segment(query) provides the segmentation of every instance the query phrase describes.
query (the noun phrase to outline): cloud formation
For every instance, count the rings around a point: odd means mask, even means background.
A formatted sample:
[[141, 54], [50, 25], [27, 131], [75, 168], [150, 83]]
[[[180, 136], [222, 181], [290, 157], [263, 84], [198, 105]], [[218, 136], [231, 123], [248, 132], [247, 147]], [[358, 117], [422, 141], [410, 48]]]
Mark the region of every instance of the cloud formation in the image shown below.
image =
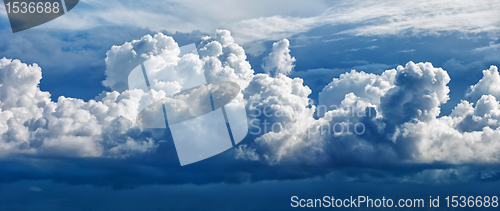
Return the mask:
[[438, 34], [444, 32], [454, 32], [473, 33], [486, 32], [494, 34], [499, 32], [498, 19], [492, 18], [499, 8], [497, 3], [490, 1], [470, 2], [466, 1], [452, 2], [446, 1], [434, 2], [422, 0], [409, 2], [395, 1], [387, 1], [382, 3], [375, 1], [345, 1], [337, 2], [326, 10], [316, 16], [300, 17], [277, 15], [270, 17], [262, 17], [244, 20], [232, 24], [230, 28], [241, 43], [249, 43], [261, 40], [276, 40], [310, 30], [316, 27], [327, 25], [342, 26], [349, 25], [353, 26], [339, 32], [354, 35], [387, 35], [416, 34]]
[[[147, 90], [136, 89], [128, 90], [128, 76], [131, 70], [143, 62], [148, 67], [149, 75], [153, 78], [151, 85], [153, 94], [157, 100], [191, 87], [192, 77], [197, 74], [205, 75], [209, 81], [234, 81], [244, 90], [253, 76], [253, 72], [242, 47], [236, 44], [228, 31], [218, 30], [213, 37], [206, 37], [199, 46], [200, 56], [184, 52], [181, 56], [181, 50], [172, 37], [159, 33], [153, 36], [147, 35], [140, 39], [125, 43], [120, 46], [113, 46], [107, 54], [106, 63], [106, 78], [102, 84], [116, 91], [103, 93], [94, 100], [87, 101], [62, 96], [55, 102], [51, 101], [49, 92], [42, 92], [38, 87], [41, 77], [41, 69], [37, 64], [27, 65], [17, 60], [2, 59], [1, 66], [2, 71], [1, 90], [2, 130], [1, 155], [5, 157], [20, 154], [39, 156], [86, 157], [126, 157], [139, 153], [146, 153], [157, 148], [162, 139], [153, 138], [151, 131], [145, 131], [136, 125], [137, 114], [149, 103]], [[240, 102], [244, 102], [243, 95], [239, 94], [227, 107], [228, 112], [239, 108]], [[215, 45], [220, 48], [211, 48]], [[185, 104], [177, 106], [190, 106]]]
[[104, 93], [99, 101], [92, 100], [88, 102], [79, 99], [60, 97], [56, 103], [52, 101], [48, 92], [41, 91], [38, 87], [41, 77], [41, 69], [37, 64], [31, 65], [24, 64], [17, 60], [13, 60], [2, 58], [0, 62], [1, 76], [1, 126], [2, 124], [0, 151], [2, 157], [20, 154], [47, 156], [92, 157], [122, 157], [134, 152], [146, 152], [156, 147], [152, 138], [142, 133], [141, 129], [133, 126], [133, 122], [140, 99], [146, 94], [141, 91], [127, 91], [122, 93], [114, 92]]
[[[284, 160], [291, 160], [312, 164], [338, 162], [385, 163], [411, 162], [416, 163], [432, 163], [437, 162], [454, 163], [499, 163], [500, 142], [494, 138], [498, 132], [498, 113], [499, 103], [493, 95], [498, 85], [494, 79], [499, 76], [496, 66], [484, 71], [484, 78], [472, 87], [471, 93], [482, 94], [480, 99], [473, 103], [464, 100], [455, 108], [450, 116], [440, 116], [440, 106], [448, 100], [449, 89], [447, 85], [450, 78], [445, 70], [434, 67], [429, 63], [410, 63], [377, 75], [354, 71], [343, 74], [326, 86], [320, 94], [318, 107], [307, 104], [307, 96], [300, 100], [288, 100], [284, 101], [272, 100], [288, 95], [288, 90], [299, 90], [291, 85], [281, 87], [274, 87], [270, 84], [263, 84], [259, 87], [266, 87], [275, 91], [269, 99], [258, 99], [270, 105], [268, 111], [286, 113], [290, 118], [280, 124], [300, 121], [300, 126], [295, 128], [293, 123], [289, 130], [270, 131], [257, 138], [255, 148], [241, 148], [241, 155], [246, 150], [255, 161], [254, 151], [272, 165]], [[268, 82], [286, 80], [286, 76], [280, 75], [272, 80], [267, 78]], [[303, 102], [299, 105], [287, 109], [289, 102]], [[313, 113], [316, 108], [320, 118], [314, 120]], [[259, 90], [255, 96], [260, 96], [265, 91]]]
[[129, 1], [103, 1], [90, 0], [80, 2], [79, 6], [63, 17], [43, 26], [47, 28], [59, 28], [77, 30], [93, 28], [99, 26], [122, 26], [148, 28], [158, 31], [164, 30], [186, 32], [197, 30], [209, 32], [221, 27], [230, 29], [241, 46], [259, 41], [268, 41], [277, 40], [307, 31], [313, 28], [327, 25], [342, 26], [351, 26], [339, 32], [356, 35], [396, 35], [408, 33], [423, 34], [437, 34], [443, 32], [459, 32], [470, 33], [489, 32], [498, 33], [498, 19], [494, 18], [499, 8], [498, 2], [485, 0], [472, 2], [468, 1], [433, 1], [423, 0], [407, 2], [397, 1], [388, 1], [381, 3], [377, 1], [337, 1], [333, 2], [318, 0], [305, 2], [299, 1], [275, 1], [229, 2], [225, 0], [220, 0], [209, 3], [200, 0], [178, 1], [150, 1], [146, 4]]
[[[124, 174], [123, 183], [134, 183], [134, 178], [141, 178], [139, 184], [151, 182], [148, 178], [165, 183], [204, 183], [218, 181], [242, 182], [286, 178], [302, 178], [327, 174], [332, 168], [347, 164], [355, 166], [419, 164], [425, 166], [409, 172], [427, 171], [437, 162], [452, 166], [456, 164], [499, 164], [500, 143], [496, 138], [499, 134], [500, 104], [496, 92], [500, 76], [496, 67], [483, 71], [483, 77], [449, 116], [440, 116], [440, 106], [448, 100], [450, 78], [446, 71], [429, 63], [409, 63], [377, 74], [353, 71], [342, 74], [323, 89], [317, 105], [310, 100], [311, 89], [304, 84], [302, 78], [292, 78], [279, 71], [274, 74], [255, 74], [242, 47], [237, 44], [229, 31], [217, 30], [214, 35], [203, 38], [198, 47], [199, 57], [189, 53], [181, 56], [181, 50], [173, 38], [160, 33], [112, 47], [107, 56], [106, 80], [102, 84], [119, 91], [104, 92], [95, 100], [86, 101], [61, 96], [56, 103], [50, 99], [50, 93], [41, 91], [38, 87], [41, 77], [41, 69], [37, 64], [27, 65], [18, 60], [0, 59], [0, 145], [1, 165], [21, 178], [48, 179], [52, 178], [79, 183], [102, 181], [107, 184], [113, 184], [114, 176]], [[230, 169], [217, 169], [199, 176], [192, 174], [199, 166], [176, 169], [177, 161], [168, 156], [176, 153], [168, 145], [170, 141], [169, 134], [157, 136], [154, 131], [145, 130], [135, 125], [135, 119], [148, 94], [141, 90], [126, 90], [128, 72], [147, 59], [152, 61], [158, 70], [171, 69], [185, 76], [168, 84], [161, 81], [154, 82], [160, 96], [178, 92], [185, 84], [182, 80], [197, 72], [203, 71], [208, 81], [235, 81], [243, 91], [236, 98], [237, 102], [246, 102], [251, 135], [234, 150], [209, 160]], [[30, 156], [48, 166], [49, 170], [38, 175], [30, 175], [28, 162], [22, 159], [14, 165], [10, 161], [22, 155]], [[64, 167], [71, 166], [74, 161], [79, 170], [88, 168], [107, 176], [103, 178], [70, 175]], [[282, 39], [276, 43], [278, 55], [285, 55], [286, 71], [295, 64], [289, 53], [289, 45]], [[46, 157], [59, 157], [76, 159], [50, 167], [51, 163]], [[284, 59], [265, 59], [268, 67], [282, 67]], [[128, 161], [134, 161], [133, 169], [147, 169], [147, 171], [129, 171]], [[306, 174], [290, 171], [289, 165], [301, 168]], [[80, 160], [73, 157], [94, 157], [96, 161]], [[24, 165], [20, 174], [13, 166]], [[12, 181], [7, 177], [0, 177], [1, 181]], [[230, 174], [227, 178], [220, 174]], [[120, 164], [116, 169], [111, 167]]]
[[273, 44], [273, 50], [268, 56], [263, 59], [262, 67], [266, 73], [273, 75], [283, 74], [287, 75], [290, 74], [295, 65], [294, 64], [296, 59], [290, 55], [290, 44], [289, 40], [285, 38]]

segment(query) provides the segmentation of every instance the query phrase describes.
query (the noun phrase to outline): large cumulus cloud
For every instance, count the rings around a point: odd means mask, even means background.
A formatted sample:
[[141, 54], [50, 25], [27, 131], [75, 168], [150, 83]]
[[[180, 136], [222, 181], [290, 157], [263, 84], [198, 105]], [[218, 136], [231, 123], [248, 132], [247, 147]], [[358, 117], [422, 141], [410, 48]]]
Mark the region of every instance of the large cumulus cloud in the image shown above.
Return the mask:
[[79, 99], [60, 97], [57, 102], [51, 101], [49, 93], [41, 91], [38, 87], [41, 77], [41, 69], [37, 64], [30, 65], [24, 64], [17, 60], [13, 60], [2, 58], [0, 62], [1, 76], [1, 123], [2, 132], [0, 146], [2, 156], [21, 154], [56, 156], [87, 157], [113, 156], [127, 156], [128, 153], [136, 151], [145, 152], [155, 148], [155, 145], [151, 137], [145, 136], [140, 139], [135, 138], [136, 135], [140, 136], [142, 132], [139, 128], [134, 128], [132, 121], [135, 117], [139, 102], [144, 93], [137, 90], [120, 93], [116, 92], [104, 93], [99, 101], [93, 100], [86, 102]]
[[[440, 116], [440, 106], [448, 100], [449, 89], [447, 85], [450, 78], [445, 70], [435, 67], [430, 63], [410, 63], [387, 71], [379, 75], [353, 71], [341, 75], [324, 88], [320, 95], [317, 107], [303, 103], [299, 106], [291, 107], [292, 103], [307, 102], [307, 99], [282, 101], [272, 100], [289, 95], [287, 89], [293, 89], [293, 85], [277, 88], [268, 82], [286, 80], [286, 76], [280, 75], [261, 84], [262, 89], [252, 97], [261, 95], [267, 89], [274, 90], [273, 97], [263, 99], [261, 104], [267, 104], [270, 112], [279, 113], [294, 111], [287, 116], [294, 116], [281, 124], [297, 121], [301, 123], [298, 128], [290, 127], [290, 130], [269, 131], [257, 138], [255, 149], [240, 147], [240, 153], [250, 154], [255, 161], [255, 153], [261, 152], [262, 157], [273, 165], [282, 160], [291, 160], [312, 164], [323, 163], [327, 165], [338, 162], [381, 163], [396, 163], [400, 162], [425, 163], [443, 162], [448, 163], [499, 163], [500, 141], [494, 139], [498, 132], [498, 109], [500, 104], [495, 97], [498, 86], [495, 79], [499, 77], [496, 66], [484, 71], [484, 76], [477, 85], [473, 85], [467, 97], [478, 99], [471, 103], [464, 100], [456, 107], [450, 116]], [[304, 114], [307, 109], [316, 111], [320, 118], [313, 119], [312, 111]]]
[[464, 100], [454, 108], [451, 115], [437, 118], [426, 121], [408, 122], [398, 128], [393, 139], [415, 143], [416, 150], [413, 156], [416, 160], [423, 162], [433, 162], [437, 161], [441, 162], [460, 163], [498, 163], [500, 160], [500, 142], [497, 137], [500, 131], [498, 127], [499, 112], [498, 108], [500, 104], [495, 97], [498, 85], [494, 80], [499, 77], [498, 69], [493, 66], [483, 72], [484, 76], [477, 84], [472, 86], [472, 91], [466, 96], [472, 99], [478, 99], [471, 102]]
[[[107, 77], [103, 84], [117, 91], [109, 92], [104, 92], [94, 100], [86, 101], [61, 96], [56, 103], [50, 99], [50, 93], [41, 91], [38, 87], [42, 76], [41, 69], [37, 64], [30, 65], [24, 64], [18, 60], [2, 59], [0, 67], [2, 71], [1, 80], [1, 129], [2, 139], [0, 148], [2, 156], [8, 156], [12, 154], [25, 154], [36, 155], [80, 157], [126, 157], [135, 153], [149, 152], [157, 147], [157, 143], [163, 140], [154, 140], [149, 131], [145, 131], [137, 126], [135, 122], [138, 113], [149, 95], [140, 89], [128, 90], [127, 81], [128, 73], [136, 66], [146, 60], [154, 60], [155, 64], [164, 68], [169, 67], [177, 71], [180, 77], [170, 83], [159, 81], [151, 85], [165, 91], [164, 86], [171, 86], [172, 93], [155, 93], [164, 96], [181, 90], [184, 83], [190, 76], [189, 70], [198, 69], [203, 72], [206, 68], [208, 78], [212, 80], [232, 80], [237, 82], [242, 88], [246, 87], [253, 75], [253, 71], [248, 63], [243, 49], [235, 43], [228, 31], [219, 30], [213, 38], [207, 37], [200, 47], [202, 53], [213, 53], [212, 57], [204, 54], [199, 58], [191, 54], [180, 56], [180, 48], [173, 38], [160, 33], [153, 36], [148, 35], [138, 40], [126, 43], [120, 46], [113, 46], [107, 54], [106, 62], [107, 66], [106, 73]], [[220, 54], [211, 52], [202, 48], [209, 42], [213, 45], [221, 45]], [[243, 96], [239, 96], [239, 100], [243, 100]]]
[[301, 149], [310, 142], [303, 135], [305, 131], [315, 121], [313, 117], [314, 109], [308, 96], [312, 92], [309, 88], [303, 85], [303, 80], [299, 78], [292, 79], [282, 74], [272, 77], [266, 74], [259, 74], [254, 77], [249, 86], [245, 91], [246, 98], [248, 99], [251, 119], [251, 133], [261, 135], [255, 141], [264, 158], [271, 163], [279, 162], [284, 155], [289, 154], [296, 154], [295, 149]]
[[[242, 47], [236, 44], [229, 31], [217, 30], [213, 36], [203, 38], [197, 47], [199, 55], [183, 54], [174, 39], [160, 33], [112, 47], [106, 58], [106, 79], [102, 84], [116, 91], [104, 92], [94, 100], [86, 101], [61, 96], [56, 103], [52, 101], [49, 93], [41, 91], [38, 87], [41, 77], [41, 69], [37, 64], [27, 65], [18, 60], [0, 59], [0, 154], [3, 158], [1, 165], [13, 171], [11, 160], [19, 155], [27, 155], [42, 160], [46, 157], [98, 157], [97, 161], [76, 160], [79, 169], [92, 169], [107, 176], [103, 183], [111, 183], [116, 176], [123, 173], [124, 182], [141, 184], [153, 181], [169, 183], [229, 181], [235, 182], [287, 178], [303, 178], [327, 173], [335, 167], [344, 165], [355, 166], [401, 165], [411, 163], [425, 165], [409, 173], [418, 173], [437, 161], [448, 165], [470, 163], [498, 163], [500, 150], [498, 122], [500, 110], [497, 91], [499, 74], [496, 66], [484, 71], [484, 76], [449, 116], [440, 116], [440, 106], [448, 100], [450, 78], [446, 71], [429, 63], [409, 63], [387, 71], [379, 75], [352, 70], [335, 79], [321, 91], [317, 105], [310, 100], [311, 89], [303, 84], [303, 79], [286, 76], [295, 67], [285, 40], [278, 41], [265, 62], [266, 66], [274, 68], [271, 74], [255, 74]], [[197, 176], [192, 173], [200, 171], [200, 165], [183, 168], [173, 168], [179, 163], [167, 155], [176, 155], [168, 133], [157, 135], [155, 131], [140, 128], [135, 123], [136, 116], [149, 94], [140, 89], [128, 90], [127, 78], [130, 71], [146, 60], [153, 61], [159, 69], [169, 68], [181, 75], [190, 70], [202, 71], [208, 81], [235, 81], [243, 91], [236, 97], [236, 101], [246, 103], [249, 120], [250, 133], [245, 141], [233, 150], [211, 159], [220, 166], [204, 173], [207, 177]], [[100, 178], [74, 177], [63, 169], [52, 166], [50, 172], [35, 176], [22, 172], [19, 178], [49, 179], [54, 176], [63, 181], [94, 182]], [[151, 85], [161, 90], [156, 93], [160, 97], [182, 90], [185, 82], [173, 79], [168, 84], [158, 80]], [[130, 170], [123, 163], [134, 162]], [[55, 166], [64, 167], [72, 164], [63, 163]], [[167, 171], [175, 172], [166, 179]], [[3, 182], [12, 178], [0, 177]], [[169, 85], [169, 94], [163, 90]], [[20, 165], [30, 163], [22, 160]], [[291, 165], [301, 170], [292, 170]]]

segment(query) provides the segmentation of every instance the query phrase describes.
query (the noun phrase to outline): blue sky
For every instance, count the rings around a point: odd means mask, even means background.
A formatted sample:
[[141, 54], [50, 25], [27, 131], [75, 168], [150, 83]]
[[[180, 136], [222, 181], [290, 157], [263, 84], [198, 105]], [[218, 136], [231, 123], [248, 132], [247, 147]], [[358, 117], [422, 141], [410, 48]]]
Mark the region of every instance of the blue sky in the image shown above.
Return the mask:
[[[500, 152], [500, 76], [496, 67], [500, 66], [500, 25], [498, 1], [459, 2], [401, 1], [253, 1], [249, 2], [217, 1], [103, 1], [84, 0], [67, 14], [43, 25], [13, 34], [4, 9], [0, 7], [0, 60], [0, 97], [0, 210], [237, 210], [290, 210], [290, 197], [296, 195], [302, 198], [321, 198], [326, 195], [334, 195], [340, 198], [361, 195], [398, 198], [423, 198], [452, 195], [498, 195]], [[263, 131], [248, 134], [236, 147], [204, 161], [181, 167], [170, 131], [161, 129], [143, 129], [134, 124], [134, 112], [145, 93], [121, 90], [118, 84], [139, 59], [157, 57], [165, 51], [177, 67], [184, 67], [174, 52], [182, 45], [197, 44], [204, 73], [216, 79], [235, 81], [242, 89], [241, 101], [245, 103], [251, 132], [267, 123], [291, 126], [291, 130]], [[314, 130], [328, 128], [348, 121], [363, 127], [363, 134], [324, 134]], [[272, 115], [254, 115], [267, 107]], [[317, 112], [322, 105], [330, 109]]]

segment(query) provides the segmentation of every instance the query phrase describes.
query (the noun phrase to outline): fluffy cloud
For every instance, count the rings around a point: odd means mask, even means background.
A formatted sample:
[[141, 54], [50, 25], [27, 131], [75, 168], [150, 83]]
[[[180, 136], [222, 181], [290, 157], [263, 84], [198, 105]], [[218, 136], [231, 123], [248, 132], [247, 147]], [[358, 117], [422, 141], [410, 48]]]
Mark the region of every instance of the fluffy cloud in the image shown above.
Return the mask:
[[[260, 76], [254, 78], [261, 88], [248, 99], [254, 98], [263, 103], [249, 108], [259, 111], [267, 104], [269, 112], [286, 113], [280, 118], [268, 117], [268, 127], [274, 123], [289, 124], [289, 130], [270, 131], [257, 138], [254, 148], [241, 148], [238, 154], [240, 158], [246, 155], [255, 160], [255, 151], [272, 164], [290, 160], [312, 164], [344, 162], [379, 163], [391, 163], [405, 161], [421, 163], [446, 162], [451, 163], [496, 163], [500, 161], [498, 155], [500, 151], [499, 142], [493, 138], [498, 134], [499, 103], [494, 96], [493, 87], [497, 85], [494, 79], [499, 75], [495, 67], [485, 70], [483, 79], [476, 85], [472, 86], [471, 94], [483, 89], [481, 98], [474, 103], [463, 101], [456, 107], [451, 115], [439, 117], [441, 105], [449, 99], [449, 89], [447, 85], [450, 78], [445, 70], [434, 67], [429, 63], [417, 63], [409, 62], [405, 67], [401, 66], [378, 75], [354, 71], [343, 74], [326, 86], [320, 94], [318, 109], [319, 119], [312, 118], [316, 107], [307, 103], [307, 94], [298, 99], [291, 100], [277, 100], [290, 95], [286, 90], [294, 89], [294, 85], [289, 84], [284, 87], [276, 87], [272, 84], [279, 81], [293, 80], [283, 75], [279, 75], [275, 78]], [[272, 97], [262, 97], [268, 88], [273, 91]], [[487, 89], [479, 87], [491, 87]]]
[[41, 68], [36, 65], [26, 65], [17, 60], [10, 60], [4, 58], [0, 60], [1, 78], [1, 131], [0, 153], [3, 157], [15, 154], [21, 154], [80, 157], [122, 157], [134, 152], [146, 152], [156, 147], [152, 138], [147, 136], [141, 139], [135, 139], [143, 132], [138, 128], [134, 128], [133, 124], [140, 99], [146, 94], [139, 90], [120, 93], [116, 92], [104, 93], [100, 101], [92, 100], [88, 102], [79, 99], [60, 97], [57, 102], [52, 102], [49, 93], [41, 91], [38, 87], [41, 76]]
[[[200, 57], [181, 50], [172, 37], [159, 33], [153, 36], [147, 35], [138, 40], [127, 42], [120, 46], [114, 46], [108, 51], [106, 61], [106, 78], [102, 83], [115, 91], [103, 93], [94, 100], [86, 101], [61, 96], [57, 102], [52, 102], [49, 93], [40, 91], [38, 87], [41, 77], [41, 68], [36, 64], [28, 66], [17, 60], [2, 59], [0, 68], [2, 68], [0, 98], [2, 120], [0, 124], [2, 139], [0, 148], [2, 157], [13, 154], [50, 155], [77, 157], [125, 157], [138, 153], [145, 153], [155, 149], [161, 140], [154, 140], [150, 132], [144, 131], [135, 124], [137, 114], [147, 105], [149, 97], [147, 90], [136, 89], [128, 90], [129, 72], [143, 62], [148, 68], [153, 96], [158, 99], [192, 86], [190, 82], [197, 73], [212, 81], [235, 81], [243, 90], [253, 77], [253, 72], [242, 47], [236, 44], [228, 31], [218, 30], [213, 37], [206, 37], [199, 46]], [[241, 93], [235, 100], [228, 105], [229, 113], [240, 102], [245, 102]]]
[[198, 47], [198, 51], [202, 60], [204, 61], [204, 68], [207, 81], [233, 81], [237, 83], [242, 90], [246, 88], [253, 77], [254, 72], [249, 62], [246, 60], [247, 58], [245, 51], [241, 46], [236, 43], [228, 30], [216, 30], [215, 36], [209, 37], [204, 37]]
[[[170, 37], [159, 33], [153, 36], [147, 35], [138, 40], [135, 40], [131, 42], [127, 42], [120, 46], [114, 46], [107, 52], [106, 63], [106, 79], [102, 82], [104, 86], [110, 87], [112, 89], [121, 92], [128, 89], [128, 77], [131, 70], [143, 62], [149, 59], [154, 58], [158, 60], [163, 60], [156, 63], [178, 63], [180, 51], [178, 44]], [[166, 57], [159, 56], [157, 55], [163, 55]]]
[[[452, 164], [475, 163], [499, 163], [500, 142], [495, 139], [499, 134], [500, 105], [495, 88], [499, 74], [495, 66], [483, 71], [484, 76], [467, 96], [470, 101], [462, 101], [449, 116], [440, 116], [440, 106], [448, 100], [450, 78], [445, 70], [433, 66], [429, 63], [408, 63], [378, 75], [352, 70], [335, 79], [320, 92], [319, 103], [316, 107], [309, 98], [312, 89], [304, 85], [302, 78], [292, 78], [283, 74], [255, 74], [247, 60], [244, 49], [236, 43], [229, 31], [217, 30], [213, 36], [205, 37], [198, 46], [199, 56], [184, 53], [173, 39], [160, 33], [113, 47], [108, 53], [105, 85], [119, 91], [105, 92], [94, 100], [86, 101], [61, 96], [57, 102], [50, 101], [50, 93], [41, 91], [38, 87], [41, 77], [41, 68], [36, 65], [26, 65], [17, 60], [0, 59], [0, 155], [5, 159], [21, 154], [38, 158], [46, 156], [77, 157], [101, 157], [99, 161], [107, 160], [103, 165], [97, 165], [97, 171], [112, 175], [119, 174], [108, 169], [120, 160], [103, 158], [125, 158], [129, 161], [141, 156], [153, 156], [154, 161], [137, 161], [140, 168], [148, 169], [145, 174], [128, 171], [127, 176], [153, 177], [160, 181], [168, 183], [195, 181], [201, 183], [221, 180], [217, 173], [209, 172], [211, 178], [200, 178], [191, 174], [193, 169], [188, 167], [165, 179], [166, 171], [154, 167], [160, 154], [176, 155], [173, 149], [157, 152], [167, 138], [154, 136], [154, 132], [141, 129], [135, 125], [136, 116], [149, 94], [140, 89], [128, 90], [127, 74], [145, 60], [151, 61], [154, 71], [172, 70], [177, 74], [186, 74], [186, 81], [191, 74], [203, 72], [208, 81], [235, 81], [244, 91], [235, 98], [238, 103], [246, 102], [250, 131], [247, 141], [230, 153], [226, 153], [214, 161], [229, 165], [236, 178], [249, 177], [255, 173], [257, 180], [276, 178], [283, 176], [240, 169], [240, 164], [251, 161], [264, 168], [286, 169], [289, 165], [322, 167], [320, 171], [304, 167], [305, 174], [289, 171], [282, 178], [301, 178], [325, 173], [338, 164], [363, 165], [414, 163], [430, 164], [437, 162]], [[186, 86], [185, 81], [171, 79], [169, 84], [159, 80], [152, 84], [158, 97], [177, 92]], [[63, 170], [50, 169], [64, 181], [73, 176]], [[277, 67], [283, 60], [269, 58], [266, 65]], [[49, 172], [42, 176], [22, 175], [27, 178], [52, 178]], [[178, 165], [177, 160], [169, 159], [166, 164]], [[316, 119], [315, 114], [321, 107], [325, 108]], [[295, 65], [292, 60], [288, 60], [288, 67]], [[113, 176], [109, 176], [106, 181], [112, 183]], [[285, 41], [278, 41], [274, 46], [279, 46]], [[126, 183], [135, 179], [125, 178]], [[76, 179], [84, 182], [83, 176]], [[151, 166], [141, 166], [141, 162]]]
[[351, 72], [345, 73], [338, 78], [334, 78], [333, 81], [323, 88], [318, 97], [319, 103], [318, 111], [320, 112], [319, 116], [323, 116], [325, 112], [340, 107], [342, 102], [347, 94], [352, 93], [357, 97], [375, 105], [380, 104], [380, 98], [385, 95], [388, 90], [394, 86], [396, 70], [390, 70], [386, 71], [380, 75], [366, 73], [364, 72], [359, 72], [352, 70]]
[[381, 111], [388, 121], [394, 124], [400, 124], [411, 120], [426, 121], [432, 120], [438, 116], [440, 112], [440, 105], [446, 102], [449, 98], [448, 94], [450, 90], [447, 85], [450, 79], [446, 71], [440, 68], [434, 68], [431, 63], [420, 63], [416, 64], [409, 62], [405, 67], [397, 66], [397, 73], [395, 77], [395, 87], [391, 88], [385, 95], [381, 97]]
[[290, 50], [289, 48], [290, 44], [286, 38], [273, 44], [273, 49], [271, 53], [263, 59], [262, 69], [263, 68], [265, 72], [272, 75], [283, 74], [287, 75], [291, 73], [291, 72], [294, 67], [295, 58], [290, 55]]
[[484, 95], [488, 94], [492, 95], [498, 99], [500, 99], [500, 77], [498, 72], [498, 68], [496, 66], [492, 66], [487, 70], [483, 70], [483, 78], [476, 84], [471, 86], [469, 91], [466, 95], [467, 98], [473, 101], [477, 101], [479, 99]]
[[[201, 58], [190, 57], [202, 66], [208, 81], [228, 80], [237, 82], [244, 92], [236, 98], [240, 102], [247, 102], [249, 114], [252, 118], [250, 122], [250, 129], [256, 135], [255, 142], [238, 148], [236, 155], [237, 159], [260, 160], [272, 164], [287, 162], [328, 163], [335, 162], [397, 162], [401, 160], [410, 160], [416, 162], [430, 162], [441, 161], [454, 163], [469, 162], [495, 162], [495, 158], [490, 154], [479, 157], [471, 156], [458, 159], [460, 153], [468, 150], [472, 155], [483, 147], [468, 145], [455, 140], [481, 136], [468, 134], [474, 131], [482, 133], [485, 126], [495, 131], [498, 120], [498, 103], [493, 95], [485, 95], [474, 105], [465, 101], [458, 105], [451, 116], [439, 117], [441, 104], [447, 102], [449, 90], [447, 85], [450, 79], [445, 70], [433, 67], [430, 63], [409, 63], [391, 70], [386, 71], [379, 75], [353, 71], [343, 74], [326, 86], [320, 94], [318, 106], [314, 106], [308, 97], [311, 91], [300, 78], [293, 79], [282, 74], [288, 72], [295, 63], [289, 54], [288, 43], [284, 40], [276, 42], [274, 51], [264, 59], [266, 69], [275, 73], [270, 75], [260, 74], [254, 75], [243, 48], [236, 44], [229, 31], [217, 30], [214, 36], [205, 38], [197, 48]], [[156, 64], [168, 64], [171, 60], [172, 70], [180, 64], [178, 45], [156, 45], [159, 43], [173, 43], [167, 36], [160, 34], [112, 48], [108, 55], [110, 60], [118, 55], [125, 55], [118, 60], [118, 64], [129, 64], [134, 57], [157, 59]], [[471, 88], [471, 94], [483, 90], [480, 94], [490, 93], [495, 94], [491, 90], [479, 87], [494, 86], [495, 67], [492, 67], [478, 84]], [[437, 151], [429, 148], [438, 140], [448, 140], [438, 135], [454, 137], [441, 146], [455, 146]], [[106, 81], [121, 81], [114, 76], [122, 74], [108, 74]], [[126, 46], [125, 54], [117, 53]], [[313, 118], [316, 111], [319, 115], [319, 119]], [[135, 47], [132, 43], [145, 42]], [[440, 133], [435, 132], [435, 128], [440, 128]], [[141, 48], [149, 49], [141, 53]], [[167, 42], [161, 42], [157, 40], [170, 40]], [[173, 58], [165, 58], [170, 54]], [[165, 54], [161, 52], [173, 52]]]
[[477, 101], [473, 103], [464, 100], [459, 104], [455, 108], [450, 116], [445, 116], [427, 121], [408, 122], [397, 128], [395, 135], [393, 140], [403, 142], [413, 143], [416, 149], [413, 150], [412, 158], [420, 162], [433, 162], [437, 161], [441, 162], [460, 163], [498, 163], [500, 160], [499, 154], [500, 148], [500, 141], [495, 137], [499, 135], [499, 118], [500, 112], [499, 107], [500, 103], [496, 98], [495, 86], [497, 86], [495, 79], [500, 77], [496, 67], [492, 66], [489, 70], [483, 70], [483, 77], [477, 84], [472, 86], [472, 90], [467, 96], [473, 99], [481, 95]]
[[[261, 135], [255, 141], [258, 146], [259, 153], [270, 163], [276, 163], [280, 161], [284, 155], [297, 154], [291, 151], [305, 147], [304, 144], [308, 144], [307, 137], [304, 137], [305, 131], [315, 121], [313, 117], [314, 109], [308, 96], [312, 92], [308, 87], [303, 85], [303, 80], [299, 78], [292, 79], [282, 74], [280, 74], [273, 78], [266, 74], [257, 74], [244, 92], [245, 96], [249, 103], [249, 116], [253, 117], [250, 121], [251, 124], [250, 133]], [[294, 158], [288, 157], [289, 160]]]

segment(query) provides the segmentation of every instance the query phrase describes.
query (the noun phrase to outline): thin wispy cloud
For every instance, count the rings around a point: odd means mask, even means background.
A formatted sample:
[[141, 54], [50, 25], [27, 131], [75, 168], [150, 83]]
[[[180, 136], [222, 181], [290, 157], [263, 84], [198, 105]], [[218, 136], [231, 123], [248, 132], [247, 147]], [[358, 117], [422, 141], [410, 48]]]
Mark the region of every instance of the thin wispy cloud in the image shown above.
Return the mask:
[[[269, 5], [262, 9], [263, 1], [233, 3], [221, 0], [209, 4], [204, 1], [151, 1], [146, 4], [128, 1], [97, 1], [90, 0], [81, 2], [81, 6], [64, 17], [43, 26], [48, 28], [59, 29], [81, 30], [101, 26], [109, 26], [118, 25], [122, 26], [143, 27], [158, 31], [162, 30], [188, 32], [194, 30], [209, 32], [219, 28], [225, 28], [230, 29], [238, 42], [243, 45], [261, 40], [276, 40], [306, 31], [324, 25], [348, 25], [350, 26], [337, 32], [341, 34], [364, 35], [436, 34], [444, 32], [461, 32], [465, 33], [496, 32], [500, 31], [499, 20], [496, 15], [500, 8], [498, 1], [428, 1], [424, 0], [407, 2], [403, 1], [344, 1], [329, 3], [322, 1], [295, 2], [283, 1], [274, 2], [276, 10], [268, 10]], [[284, 4], [291, 5], [284, 8]]]

